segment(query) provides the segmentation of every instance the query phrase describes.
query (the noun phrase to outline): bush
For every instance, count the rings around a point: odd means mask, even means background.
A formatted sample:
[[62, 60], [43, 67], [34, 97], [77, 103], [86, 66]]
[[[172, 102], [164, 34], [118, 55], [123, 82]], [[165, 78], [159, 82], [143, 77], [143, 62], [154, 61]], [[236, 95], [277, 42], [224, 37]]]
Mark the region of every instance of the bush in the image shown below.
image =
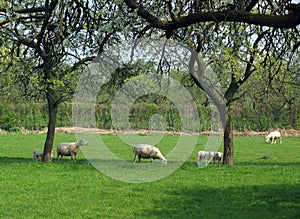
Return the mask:
[[10, 128], [18, 126], [17, 121], [17, 114], [13, 108], [12, 110], [12, 107], [8, 105], [0, 105], [0, 128], [8, 131]]

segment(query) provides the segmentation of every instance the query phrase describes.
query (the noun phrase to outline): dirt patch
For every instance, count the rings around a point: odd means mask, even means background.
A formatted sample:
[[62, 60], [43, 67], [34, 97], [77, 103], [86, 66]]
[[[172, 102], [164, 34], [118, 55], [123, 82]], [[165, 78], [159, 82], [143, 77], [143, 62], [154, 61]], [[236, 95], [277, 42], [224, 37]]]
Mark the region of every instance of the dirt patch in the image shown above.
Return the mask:
[[[179, 134], [184, 134], [188, 135], [193, 133], [171, 132], [173, 131], [163, 131], [157, 132], [159, 131], [139, 130], [134, 130], [122, 131], [110, 130], [94, 128], [72, 127], [57, 127], [56, 129], [56, 133], [79, 133], [100, 134], [120, 134], [118, 133], [127, 134], [175, 134], [181, 135]], [[250, 130], [246, 130], [242, 132], [238, 131], [234, 131], [234, 136], [260, 137], [265, 136], [270, 132], [268, 131], [261, 131], [259, 132]], [[279, 130], [282, 134], [282, 136], [300, 136], [300, 130], [290, 129], [285, 129], [283, 130]], [[204, 131], [199, 134], [202, 135], [219, 135], [219, 133], [208, 131]], [[47, 132], [47, 129], [45, 129], [41, 131], [36, 132], [41, 134]]]
[[[260, 131], [260, 132], [249, 130], [245, 130], [244, 132], [240, 132], [234, 131], [234, 135], [237, 136], [241, 136], [254, 137], [265, 136], [270, 132], [276, 130], [264, 131]], [[300, 130], [290, 129], [284, 129], [280, 130], [277, 130], [281, 132], [282, 136], [292, 136], [297, 137], [295, 136], [300, 136]]]

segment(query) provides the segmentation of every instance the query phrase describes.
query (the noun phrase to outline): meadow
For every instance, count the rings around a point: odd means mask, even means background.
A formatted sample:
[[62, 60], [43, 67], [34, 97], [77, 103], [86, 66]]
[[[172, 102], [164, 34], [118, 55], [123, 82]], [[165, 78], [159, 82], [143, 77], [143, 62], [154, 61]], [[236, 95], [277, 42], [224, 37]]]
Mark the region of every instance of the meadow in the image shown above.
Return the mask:
[[[282, 144], [273, 145], [265, 143], [263, 137], [235, 137], [235, 164], [231, 166], [215, 166], [211, 164], [205, 168], [198, 168], [196, 162], [197, 151], [202, 149], [207, 136], [200, 136], [194, 151], [185, 163], [172, 174], [156, 181], [144, 183], [128, 183], [112, 179], [94, 168], [80, 150], [76, 163], [71, 162], [70, 157], [65, 157], [63, 162], [58, 163], [55, 158], [51, 163], [32, 162], [32, 149], [41, 148], [45, 139], [45, 134], [1, 134], [0, 139], [0, 189], [0, 218], [123, 218], [237, 218], [242, 219], [275, 218], [300, 218], [300, 137], [285, 137]], [[121, 157], [129, 161], [133, 161], [133, 151], [128, 147], [119, 148], [122, 142], [117, 135], [107, 134], [101, 136], [116, 154], [120, 150]], [[166, 155], [172, 149], [165, 146], [177, 141], [178, 135], [166, 135], [159, 144]], [[71, 134], [58, 134], [55, 136], [54, 153], [58, 143], [62, 142], [75, 141], [75, 136]], [[222, 147], [218, 150], [222, 152]]]

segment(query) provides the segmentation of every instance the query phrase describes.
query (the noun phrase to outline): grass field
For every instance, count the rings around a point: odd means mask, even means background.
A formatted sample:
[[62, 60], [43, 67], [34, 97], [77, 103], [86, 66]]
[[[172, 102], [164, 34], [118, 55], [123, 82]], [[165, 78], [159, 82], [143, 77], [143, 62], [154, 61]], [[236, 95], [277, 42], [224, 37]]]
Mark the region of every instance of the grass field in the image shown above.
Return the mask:
[[[0, 138], [0, 189], [0, 218], [144, 218], [234, 218], [238, 219], [249, 218], [257, 219], [262, 218], [300, 218], [300, 137], [285, 137], [282, 144], [273, 145], [265, 143], [263, 138], [235, 137], [235, 165], [215, 167], [211, 165], [206, 168], [199, 169], [196, 164], [196, 152], [201, 149], [208, 136], [200, 136], [198, 143], [193, 153], [185, 163], [172, 174], [160, 180], [138, 184], [121, 182], [110, 178], [97, 170], [84, 158], [82, 151], [78, 155], [77, 162], [73, 164], [68, 156], [62, 163], [57, 163], [56, 159], [51, 163], [32, 162], [32, 151], [36, 148], [41, 148], [46, 135], [30, 134], [26, 135], [16, 134], [2, 134]], [[106, 135], [101, 136], [116, 154], [119, 149], [116, 145], [122, 144], [117, 135]], [[55, 136], [55, 147], [60, 142], [75, 141], [74, 135], [68, 134], [60, 134]], [[132, 161], [133, 157], [132, 149], [123, 147], [121, 153], [123, 159]], [[170, 135], [164, 137], [159, 145], [163, 146], [176, 141], [178, 137]], [[171, 149], [164, 148], [163, 153]]]

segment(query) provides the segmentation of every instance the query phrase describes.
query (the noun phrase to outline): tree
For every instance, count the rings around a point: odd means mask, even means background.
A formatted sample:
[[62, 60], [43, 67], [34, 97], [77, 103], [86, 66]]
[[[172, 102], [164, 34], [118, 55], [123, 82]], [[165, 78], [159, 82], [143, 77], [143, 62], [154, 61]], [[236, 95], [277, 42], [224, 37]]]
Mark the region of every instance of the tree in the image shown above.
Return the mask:
[[[211, 1], [196, 1], [192, 0], [184, 1], [163, 1], [139, 2], [132, 0], [124, 0], [131, 13], [133, 11], [147, 23], [146, 27], [142, 27], [141, 33], [143, 34], [150, 29], [159, 29], [165, 31], [166, 38], [174, 38], [183, 41], [194, 48], [198, 52], [203, 52], [207, 54], [211, 54], [210, 50], [214, 51], [219, 50], [217, 54], [222, 55], [221, 50], [229, 46], [232, 50], [228, 60], [229, 63], [233, 64], [225, 92], [225, 99], [227, 108], [225, 129], [224, 134], [224, 164], [233, 164], [233, 154], [234, 148], [230, 105], [237, 97], [240, 88], [257, 70], [257, 66], [261, 66], [265, 67], [271, 65], [275, 61], [281, 59], [284, 53], [295, 54], [299, 49], [299, 33], [297, 27], [300, 23], [300, 5], [294, 4], [289, 1], [283, 2], [250, 0], [252, 1], [237, 0], [232, 3]], [[208, 82], [207, 78], [200, 74], [201, 71], [190, 71], [192, 77], [199, 86], [203, 90], [203, 84]], [[224, 105], [216, 92], [211, 91], [207, 93], [213, 101], [218, 107], [220, 112], [224, 110], [222, 106]], [[243, 70], [238, 72], [236, 68], [240, 63], [244, 64]], [[228, 77], [223, 76], [219, 78], [223, 81], [228, 81]], [[264, 59], [259, 62], [256, 58], [263, 55]], [[193, 64], [197, 61], [194, 59]]]
[[280, 125], [283, 125], [290, 128], [298, 129], [297, 121], [299, 113], [299, 92], [300, 80], [299, 75], [300, 65], [298, 61], [299, 57], [299, 54], [294, 54], [292, 57], [290, 53], [285, 53], [280, 60], [274, 60], [272, 65], [264, 67], [266, 74], [256, 75], [255, 79], [257, 84], [256, 89], [251, 91], [253, 94], [253, 99], [255, 99], [257, 103], [254, 103], [255, 108], [261, 108], [262, 113], [266, 113], [263, 111], [271, 112], [271, 115], [273, 115], [273, 122], [277, 123], [277, 128], [281, 128]]
[[117, 28], [113, 27], [108, 28], [106, 25], [117, 16], [115, 13], [107, 13], [107, 11], [116, 11], [115, 5], [109, 4], [105, 1], [88, 0], [84, 1], [74, 1], [68, 0], [64, 1], [52, 0], [35, 0], [23, 2], [11, 0], [2, 4], [3, 8], [0, 9], [0, 17], [1, 33], [2, 39], [11, 42], [11, 54], [16, 54], [24, 62], [30, 62], [34, 65], [31, 72], [27, 73], [27, 79], [36, 89], [44, 94], [48, 105], [48, 129], [44, 147], [44, 152], [42, 160], [45, 162], [50, 162], [50, 155], [53, 145], [55, 131], [57, 111], [59, 104], [66, 100], [73, 94], [78, 74], [78, 69], [85, 63], [93, 59], [94, 55], [102, 51], [104, 46], [115, 32]]

